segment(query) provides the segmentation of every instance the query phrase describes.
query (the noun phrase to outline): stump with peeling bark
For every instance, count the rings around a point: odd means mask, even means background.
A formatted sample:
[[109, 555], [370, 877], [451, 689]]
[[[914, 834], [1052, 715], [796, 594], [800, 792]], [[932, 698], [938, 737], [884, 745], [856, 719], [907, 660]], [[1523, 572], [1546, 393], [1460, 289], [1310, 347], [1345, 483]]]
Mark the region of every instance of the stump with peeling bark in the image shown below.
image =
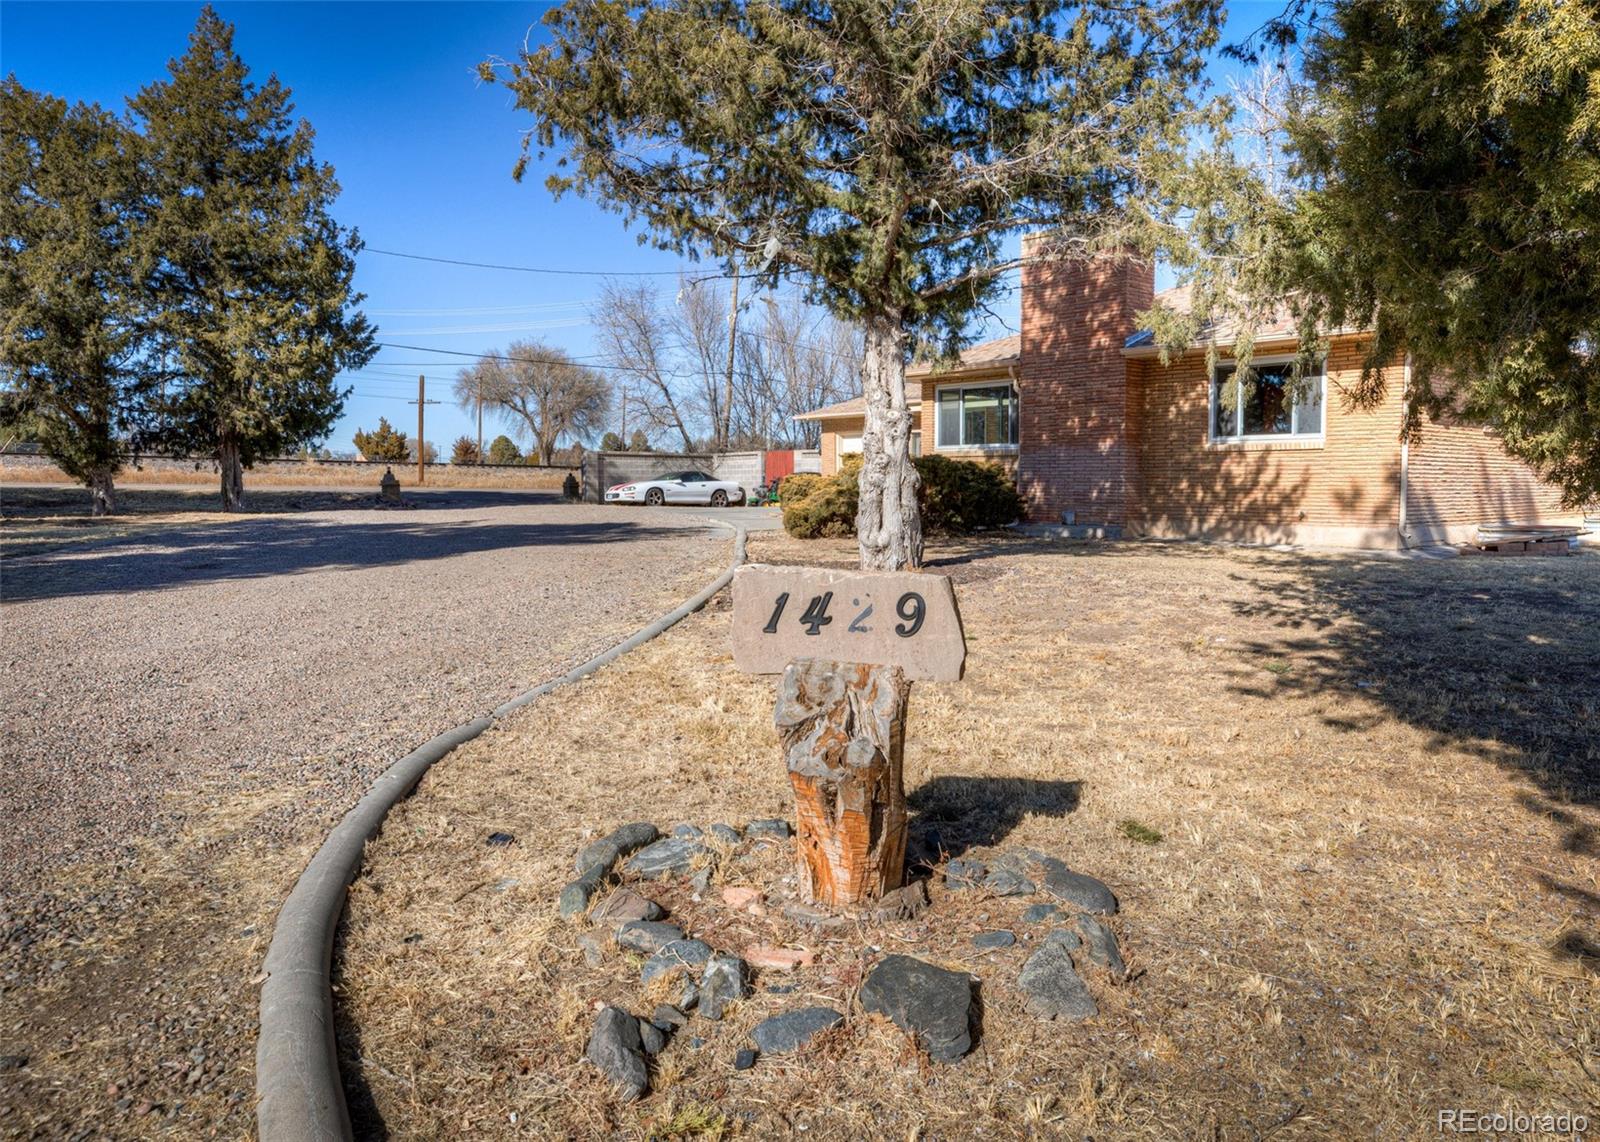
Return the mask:
[[775, 718], [795, 796], [801, 885], [809, 901], [832, 908], [874, 901], [903, 883], [907, 829], [907, 819], [902, 770], [905, 706], [910, 685], [899, 668], [803, 659], [789, 663], [780, 685]]

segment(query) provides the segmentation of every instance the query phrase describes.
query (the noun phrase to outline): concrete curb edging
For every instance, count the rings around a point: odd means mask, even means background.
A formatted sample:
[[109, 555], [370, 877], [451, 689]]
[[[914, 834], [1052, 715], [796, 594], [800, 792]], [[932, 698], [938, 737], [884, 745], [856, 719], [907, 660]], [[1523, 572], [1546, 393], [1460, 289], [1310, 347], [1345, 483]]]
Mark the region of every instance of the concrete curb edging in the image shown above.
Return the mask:
[[349, 1142], [352, 1132], [338, 1065], [331, 990], [331, 960], [334, 941], [349, 886], [360, 864], [366, 842], [376, 833], [389, 810], [409, 793], [434, 763], [488, 729], [499, 719], [562, 686], [580, 680], [660, 634], [700, 608], [731, 582], [735, 570], [744, 562], [747, 536], [745, 527], [710, 518], [709, 523], [735, 531], [733, 557], [727, 569], [691, 599], [565, 675], [520, 694], [486, 714], [440, 734], [391, 765], [335, 827], [304, 870], [279, 913], [264, 963], [256, 1060], [257, 1129], [260, 1142]]

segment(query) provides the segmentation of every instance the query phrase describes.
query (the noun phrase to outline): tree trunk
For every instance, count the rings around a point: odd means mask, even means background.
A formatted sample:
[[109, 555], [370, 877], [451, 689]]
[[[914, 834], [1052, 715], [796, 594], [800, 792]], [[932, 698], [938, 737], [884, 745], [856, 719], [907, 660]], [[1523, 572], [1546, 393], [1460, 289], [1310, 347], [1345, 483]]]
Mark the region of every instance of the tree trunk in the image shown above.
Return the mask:
[[865, 326], [865, 349], [862, 370], [865, 417], [857, 528], [861, 567], [870, 570], [897, 570], [920, 567], [924, 547], [917, 495], [919, 480], [908, 450], [913, 418], [907, 406], [905, 390], [905, 333], [897, 318], [871, 318]]
[[218, 452], [223, 510], [227, 512], [243, 511], [244, 507], [241, 452], [237, 437], [224, 433], [220, 441]]
[[809, 900], [832, 908], [873, 901], [903, 884], [907, 828], [902, 769], [905, 706], [910, 685], [898, 668], [804, 659], [789, 663], [780, 686], [775, 718], [795, 796], [801, 887]]
[[97, 517], [114, 514], [116, 510], [114, 480], [114, 470], [109, 467], [97, 467], [90, 470], [86, 485], [91, 494], [91, 515]]

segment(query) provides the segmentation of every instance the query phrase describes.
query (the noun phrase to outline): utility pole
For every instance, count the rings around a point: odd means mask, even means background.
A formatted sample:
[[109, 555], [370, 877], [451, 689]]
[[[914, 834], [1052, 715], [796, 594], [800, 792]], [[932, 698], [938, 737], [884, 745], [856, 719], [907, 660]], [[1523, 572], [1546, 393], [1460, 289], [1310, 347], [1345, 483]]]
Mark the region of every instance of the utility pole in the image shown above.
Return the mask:
[[728, 338], [726, 372], [724, 390], [724, 406], [721, 412], [721, 422], [718, 428], [721, 450], [728, 451], [731, 432], [731, 416], [736, 345], [736, 335], [740, 282], [737, 259], [730, 258], [729, 269], [732, 280], [730, 308], [728, 318]]
[[426, 405], [441, 403], [437, 401], [431, 401], [425, 398], [425, 375], [419, 375], [418, 382], [418, 397], [416, 401], [406, 403], [414, 403], [418, 406], [417, 451], [418, 483], [419, 487], [425, 483], [425, 460], [426, 444], [424, 432], [424, 413]]
[[480, 392], [477, 397], [477, 445], [478, 465], [483, 465], [485, 461], [483, 441], [482, 397]]

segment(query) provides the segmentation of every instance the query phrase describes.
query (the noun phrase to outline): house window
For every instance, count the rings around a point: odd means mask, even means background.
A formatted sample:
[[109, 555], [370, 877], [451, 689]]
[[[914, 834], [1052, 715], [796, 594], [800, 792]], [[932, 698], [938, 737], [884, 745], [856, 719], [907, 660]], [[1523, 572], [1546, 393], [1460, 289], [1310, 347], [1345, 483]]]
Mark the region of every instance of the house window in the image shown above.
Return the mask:
[[1318, 437], [1322, 435], [1325, 377], [1320, 370], [1314, 375], [1304, 375], [1295, 380], [1292, 360], [1257, 361], [1252, 361], [1249, 377], [1241, 377], [1237, 365], [1222, 365], [1216, 369], [1211, 386], [1210, 439], [1224, 441], [1285, 437]]
[[1010, 385], [984, 385], [978, 386], [943, 387], [937, 391], [936, 448], [980, 447], [1003, 448], [1016, 446], [1018, 442], [1018, 419], [1016, 394]]
[[857, 454], [861, 453], [863, 449], [863, 437], [861, 433], [845, 434], [840, 433], [837, 437], [836, 451], [838, 455]]

